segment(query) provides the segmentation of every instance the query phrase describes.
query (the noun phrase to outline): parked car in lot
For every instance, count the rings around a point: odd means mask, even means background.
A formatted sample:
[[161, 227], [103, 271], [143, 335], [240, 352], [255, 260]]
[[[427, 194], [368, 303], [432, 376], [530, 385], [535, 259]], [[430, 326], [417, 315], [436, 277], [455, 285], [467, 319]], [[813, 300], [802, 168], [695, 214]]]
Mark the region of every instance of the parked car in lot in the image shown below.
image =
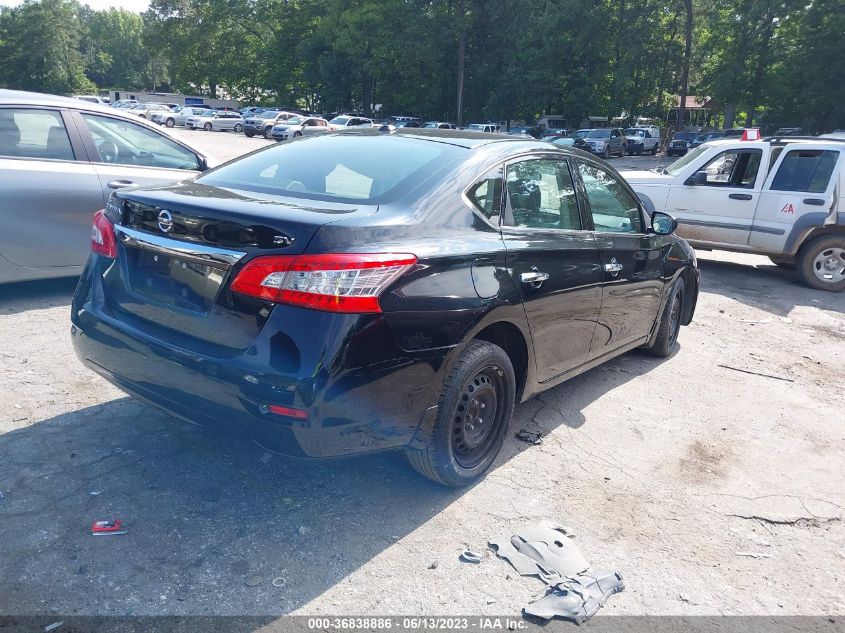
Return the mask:
[[95, 210], [102, 207], [114, 188], [159, 184], [190, 177], [218, 163], [146, 121], [116, 109], [75, 99], [34, 93], [0, 90], [0, 249], [0, 283], [46, 278], [79, 275], [87, 256], [90, 239], [90, 217]]
[[71, 305], [72, 340], [80, 360], [121, 389], [179, 417], [210, 426], [227, 425], [270, 450], [304, 457], [329, 457], [403, 449], [414, 469], [450, 487], [471, 484], [489, 471], [507, 435], [514, 405], [630, 349], [643, 347], [660, 356], [673, 354], [680, 327], [693, 319], [699, 279], [694, 252], [672, 233], [675, 220], [657, 212], [648, 220], [636, 195], [610, 167], [592, 157], [528, 138], [483, 137], [467, 134], [419, 130], [384, 134], [372, 129], [327, 134], [254, 152], [191, 181], [163, 187], [117, 191], [94, 221], [92, 253]]
[[[366, 117], [351, 115], [339, 115], [329, 120], [329, 131], [342, 131], [350, 128], [364, 126], [372, 127], [373, 121]], [[302, 130], [307, 134], [316, 133], [326, 131], [318, 127]]]
[[244, 120], [238, 112], [234, 111], [204, 111], [204, 112], [187, 117], [185, 121], [185, 126], [189, 129], [202, 129], [206, 131], [230, 131], [238, 133], [244, 130]]
[[112, 103], [111, 107], [118, 109], [128, 108], [138, 104], [137, 100], [131, 99], [125, 99], [123, 100], [118, 100]]
[[509, 129], [507, 133], [510, 135], [525, 136], [529, 136], [533, 138], [538, 139], [542, 137], [543, 133], [538, 128], [531, 126], [514, 126]]
[[845, 197], [845, 142], [801, 137], [784, 137], [777, 140], [744, 141], [739, 139], [722, 139], [703, 144], [660, 172], [624, 172], [624, 176], [650, 208], [673, 214], [679, 222], [678, 233], [696, 247], [767, 255], [778, 266], [797, 268], [806, 283], [815, 288], [839, 292], [845, 290]]
[[421, 128], [426, 129], [458, 129], [454, 124], [448, 122], [436, 121], [428, 121], [421, 126]]
[[142, 118], [150, 119], [153, 113], [158, 112], [171, 112], [170, 108], [164, 104], [158, 103], [140, 103], [131, 108], [130, 112]]
[[282, 123], [292, 118], [300, 116], [296, 113], [287, 111], [271, 110], [265, 110], [263, 112], [250, 116], [244, 120], [243, 129], [244, 134], [248, 137], [252, 137], [256, 135], [260, 135], [267, 139], [271, 139], [271, 132], [273, 127], [277, 124]]
[[320, 128], [320, 131], [328, 131], [329, 127], [329, 123], [325, 119], [317, 117], [293, 117], [284, 122], [274, 126], [271, 131], [271, 137], [277, 141], [284, 141], [303, 136], [303, 130], [306, 128]]
[[417, 128], [421, 127], [421, 123], [417, 120], [404, 119], [402, 120], [397, 120], [394, 124], [396, 128]]
[[655, 137], [650, 131], [643, 128], [629, 128], [624, 130], [626, 141], [626, 150], [628, 154], [634, 154], [639, 155], [645, 152], [655, 155], [659, 149], [659, 136]]
[[471, 131], [476, 131], [488, 133], [493, 133], [498, 132], [499, 128], [498, 124], [490, 123], [472, 123], [467, 125], [464, 129]]
[[666, 156], [672, 156], [676, 155], [681, 156], [687, 153], [698, 132], [690, 131], [677, 131], [674, 135], [667, 148]]
[[596, 128], [585, 131], [587, 132], [580, 136], [587, 144], [591, 152], [605, 159], [609, 159], [612, 155], [625, 156], [627, 144], [624, 132], [621, 128]]
[[108, 100], [103, 98], [96, 95], [74, 95], [73, 98], [78, 99], [92, 103], [99, 104], [108, 104]]
[[171, 112], [158, 111], [154, 112], [150, 118], [152, 122], [171, 128], [177, 126], [185, 126], [188, 118], [191, 117], [213, 116], [213, 110], [200, 106], [185, 106], [177, 111]]

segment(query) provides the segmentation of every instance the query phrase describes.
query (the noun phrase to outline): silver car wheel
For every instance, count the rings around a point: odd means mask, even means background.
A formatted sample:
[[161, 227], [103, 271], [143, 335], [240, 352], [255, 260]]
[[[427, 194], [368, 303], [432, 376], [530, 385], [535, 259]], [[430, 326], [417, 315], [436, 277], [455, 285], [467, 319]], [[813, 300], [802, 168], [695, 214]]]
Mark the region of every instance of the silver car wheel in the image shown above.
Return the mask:
[[813, 262], [813, 271], [818, 279], [826, 283], [838, 283], [845, 280], [845, 249], [837, 247], [833, 247], [824, 250], [818, 253]]

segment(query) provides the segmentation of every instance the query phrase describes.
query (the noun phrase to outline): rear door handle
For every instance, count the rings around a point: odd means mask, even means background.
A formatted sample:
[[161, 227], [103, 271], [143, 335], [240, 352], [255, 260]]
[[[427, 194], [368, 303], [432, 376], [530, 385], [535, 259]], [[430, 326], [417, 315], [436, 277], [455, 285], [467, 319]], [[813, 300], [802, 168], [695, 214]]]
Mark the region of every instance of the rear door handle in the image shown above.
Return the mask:
[[733, 193], [728, 195], [730, 199], [747, 201], [752, 200], [753, 195], [747, 194], [741, 194]]
[[824, 206], [826, 201], [824, 199], [816, 198], [805, 198], [802, 203], [813, 206]]
[[533, 287], [538, 287], [545, 281], [549, 279], [549, 274], [539, 271], [536, 267], [532, 267], [531, 272], [525, 272], [520, 274], [520, 281]]
[[134, 187], [139, 186], [135, 182], [127, 180], [114, 180], [107, 183], [107, 187], [112, 189], [116, 189], [128, 187]]

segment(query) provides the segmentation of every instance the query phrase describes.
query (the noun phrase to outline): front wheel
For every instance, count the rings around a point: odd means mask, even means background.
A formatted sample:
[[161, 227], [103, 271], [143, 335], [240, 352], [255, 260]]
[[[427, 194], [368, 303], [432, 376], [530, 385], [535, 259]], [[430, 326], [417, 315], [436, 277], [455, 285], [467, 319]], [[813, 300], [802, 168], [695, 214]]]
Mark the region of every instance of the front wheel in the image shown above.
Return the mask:
[[175, 127], [175, 119], [173, 118], [167, 118], [165, 122], [166, 127], [171, 128]]
[[272, 137], [271, 132], [272, 134], [272, 127], [266, 127], [263, 134], [264, 138], [270, 140]]
[[406, 455], [412, 467], [427, 478], [450, 487], [467, 486], [481, 479], [491, 467], [501, 448], [512, 417], [516, 393], [516, 380], [510, 359], [501, 347], [485, 341], [472, 341], [460, 355], [446, 378], [439, 398], [437, 415], [434, 426], [422, 449], [407, 448]]
[[656, 145], [655, 145], [650, 152], [652, 156], [654, 156], [656, 155], [658, 150], [658, 146]]
[[252, 138], [254, 135], [254, 133], [250, 132], [244, 132], [245, 136], [249, 138]]
[[236, 133], [241, 133], [243, 129], [243, 128], [242, 124], [238, 123], [234, 125], [233, 130]]
[[681, 322], [685, 289], [685, 283], [682, 277], [679, 277], [672, 286], [668, 300], [659, 324], [657, 335], [653, 344], [645, 349], [649, 353], [659, 357], [668, 357], [675, 351]]
[[610, 152], [608, 147], [606, 145], [605, 148], [602, 154], [602, 158], [607, 161], [610, 157]]
[[840, 292], [845, 291], [845, 236], [837, 235], [821, 236], [813, 240], [803, 248], [799, 262], [799, 271], [805, 283], [814, 288], [834, 292]]
[[205, 123], [203, 127], [204, 130], [207, 131], [211, 131], [212, 129], [212, 124], [210, 123]]
[[301, 137], [303, 132], [297, 131], [293, 133], [293, 138]]

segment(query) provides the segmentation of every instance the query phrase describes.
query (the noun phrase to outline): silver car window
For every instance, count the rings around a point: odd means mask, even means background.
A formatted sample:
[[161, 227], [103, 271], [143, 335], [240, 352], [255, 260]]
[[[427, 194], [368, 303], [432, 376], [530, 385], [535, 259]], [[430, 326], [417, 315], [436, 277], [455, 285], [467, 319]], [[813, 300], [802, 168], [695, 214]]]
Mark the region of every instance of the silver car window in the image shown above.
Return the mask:
[[48, 160], [74, 160], [75, 158], [62, 118], [58, 112], [49, 110], [23, 109], [0, 109], [0, 155], [5, 156], [33, 158]]
[[82, 116], [93, 138], [99, 153], [100, 161], [118, 164], [148, 166], [172, 169], [199, 170], [200, 166], [196, 155], [160, 133], [129, 121], [91, 114], [83, 112]]

